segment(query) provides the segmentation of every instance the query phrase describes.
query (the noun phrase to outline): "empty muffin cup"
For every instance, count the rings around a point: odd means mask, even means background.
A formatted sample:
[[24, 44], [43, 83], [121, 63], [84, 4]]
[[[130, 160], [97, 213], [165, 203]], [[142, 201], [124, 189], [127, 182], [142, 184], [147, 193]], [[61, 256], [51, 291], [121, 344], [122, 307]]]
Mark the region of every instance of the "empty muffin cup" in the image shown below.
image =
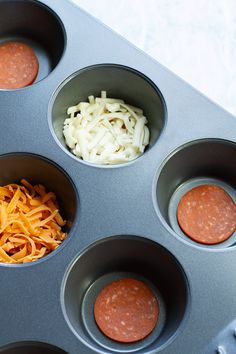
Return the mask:
[[235, 204], [236, 198], [236, 185], [235, 181], [236, 173], [236, 169], [234, 165], [234, 160], [236, 152], [236, 144], [229, 141], [218, 139], [204, 139], [202, 140], [194, 141], [179, 148], [175, 151], [164, 161], [157, 179], [156, 191], [157, 205], [157, 212], [163, 218], [167, 225], [171, 227], [181, 238], [188, 242], [202, 247], [215, 248], [224, 248], [235, 244], [236, 240], [236, 232], [233, 232], [231, 236], [225, 241], [214, 244], [205, 244], [194, 241], [184, 233], [179, 224], [177, 217], [177, 209], [182, 197], [193, 188], [203, 185], [214, 185], [223, 188]]
[[[127, 104], [141, 108], [148, 121], [147, 126], [149, 128], [150, 136], [149, 144], [144, 152], [153, 146], [159, 137], [164, 126], [166, 117], [165, 103], [160, 92], [153, 82], [142, 74], [130, 68], [124, 66], [111, 64], [103, 64], [89, 67], [81, 70], [75, 73], [65, 80], [57, 89], [52, 98], [49, 109], [49, 121], [53, 134], [57, 141], [64, 151], [80, 161], [84, 161], [73, 154], [66, 144], [63, 132], [63, 124], [66, 118], [70, 118], [67, 114], [67, 109], [72, 106], [76, 105], [80, 102], [88, 102], [88, 96], [100, 97], [102, 91], [106, 91], [107, 97], [111, 98], [122, 99]], [[98, 166], [103, 166], [98, 164], [94, 163]]]
[[7, 346], [2, 348], [0, 351], [3, 354], [53, 354], [68, 354], [68, 353], [61, 349], [52, 345], [46, 344], [47, 343], [35, 342], [18, 342], [20, 343], [15, 343], [7, 345]]
[[[166, 346], [179, 330], [184, 319], [189, 298], [188, 284], [184, 273], [179, 263], [169, 252], [159, 245], [145, 238], [134, 236], [116, 236], [103, 239], [93, 244], [74, 260], [66, 273], [62, 287], [61, 297], [64, 316], [69, 326], [77, 337], [90, 347], [97, 351], [101, 350], [101, 346], [107, 353], [115, 352], [122, 353], [136, 352], [144, 353], [148, 350], [158, 350]], [[98, 295], [105, 286], [113, 282], [125, 278], [131, 278], [144, 282], [152, 291], [155, 295], [159, 305], [159, 315], [156, 326], [150, 334], [142, 340], [132, 343], [121, 343], [108, 338], [97, 326], [94, 316], [94, 305]]]
[[[43, 201], [43, 196], [37, 191], [38, 196], [33, 197], [33, 192], [27, 187], [29, 192], [32, 196], [28, 196], [27, 204], [25, 200], [28, 194], [24, 192], [17, 206], [19, 209], [18, 214], [22, 215], [20, 220], [23, 224], [21, 233], [25, 233], [26, 237], [34, 236], [34, 242], [40, 242], [37, 238], [38, 232], [43, 232], [54, 227], [57, 231], [49, 235], [50, 238], [55, 236], [55, 240], [59, 240], [57, 247], [47, 247], [46, 254], [51, 255], [63, 246], [67, 242], [70, 230], [73, 224], [77, 208], [77, 201], [78, 197], [73, 184], [68, 175], [57, 165], [43, 157], [36, 155], [24, 153], [17, 153], [13, 154], [0, 155], [0, 167], [1, 171], [0, 180], [0, 186], [4, 186], [16, 183], [21, 185], [22, 178], [32, 185], [44, 185], [46, 192], [52, 192], [47, 194], [52, 203], [47, 205], [47, 200]], [[57, 209], [65, 222], [60, 229], [56, 223], [57, 221], [43, 214], [44, 212], [56, 215]], [[45, 226], [44, 219], [48, 218], [48, 222], [55, 222]], [[64, 240], [59, 237], [64, 233], [68, 234]], [[50, 245], [51, 239], [47, 240], [47, 235], [44, 241]], [[28, 224], [27, 220], [31, 223], [31, 227], [35, 228], [33, 231]], [[15, 266], [21, 266], [17, 261]], [[7, 261], [1, 264], [12, 263]], [[43, 256], [38, 258], [45, 259]], [[17, 198], [16, 192], [14, 198]], [[17, 209], [14, 214], [17, 215]], [[32, 239], [30, 243], [32, 247]], [[51, 251], [55, 248], [56, 251]], [[26, 255], [21, 256], [28, 256], [28, 252]], [[35, 256], [35, 261], [38, 259]], [[16, 187], [13, 189], [17, 191]], [[14, 236], [14, 231], [12, 231]]]
[[55, 68], [62, 56], [64, 50], [65, 40], [65, 32], [61, 21], [57, 15], [47, 6], [39, 2], [28, 0], [10, 1], [4, 0], [0, 2], [0, 45], [9, 42], [21, 42], [32, 48], [38, 60], [39, 68], [35, 83], [48, 76], [53, 69]]

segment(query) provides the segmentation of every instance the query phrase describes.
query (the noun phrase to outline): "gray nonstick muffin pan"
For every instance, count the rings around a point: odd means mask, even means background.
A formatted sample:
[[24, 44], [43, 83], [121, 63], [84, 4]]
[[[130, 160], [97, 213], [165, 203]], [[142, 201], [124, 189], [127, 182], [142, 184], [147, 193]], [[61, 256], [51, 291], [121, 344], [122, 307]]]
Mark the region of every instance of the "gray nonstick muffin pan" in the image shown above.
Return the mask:
[[[66, 0], [33, 1], [29, 0], [0, 0], [0, 41], [21, 39], [33, 47], [39, 59], [40, 69], [37, 82], [20, 90], [0, 90], [0, 185], [19, 181], [23, 177], [34, 183], [41, 183], [56, 193], [64, 217], [71, 222], [67, 238], [57, 250], [36, 262], [19, 265], [0, 264], [0, 354], [86, 354], [92, 353], [193, 354], [236, 353], [236, 275], [236, 234], [217, 246], [206, 246], [193, 242], [182, 233], [176, 220], [176, 208], [182, 195], [192, 187], [204, 183], [213, 183], [224, 187], [236, 202], [236, 119], [149, 57]], [[101, 90], [106, 90], [109, 97], [123, 98], [126, 102], [142, 108], [148, 118], [151, 140], [148, 148], [141, 157], [126, 164], [111, 166], [92, 165], [74, 157], [64, 144], [62, 129], [67, 107], [87, 98], [89, 94], [99, 95]], [[130, 275], [149, 284], [159, 299], [161, 313], [158, 325], [150, 335], [142, 341], [131, 344], [122, 344], [108, 339], [98, 330], [93, 317], [93, 304], [100, 290], [109, 282]]]

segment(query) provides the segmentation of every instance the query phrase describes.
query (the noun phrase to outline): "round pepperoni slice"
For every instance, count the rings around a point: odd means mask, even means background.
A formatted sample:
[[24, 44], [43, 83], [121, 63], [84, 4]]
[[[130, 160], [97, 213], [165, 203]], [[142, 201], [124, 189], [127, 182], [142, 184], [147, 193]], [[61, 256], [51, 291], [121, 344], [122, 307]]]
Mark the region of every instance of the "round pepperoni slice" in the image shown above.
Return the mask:
[[187, 192], [181, 199], [177, 209], [177, 218], [180, 226], [184, 233], [192, 239], [197, 242], [208, 245], [221, 243], [230, 237], [236, 229], [236, 206], [234, 202], [227, 192], [221, 187], [214, 185], [200, 185]]
[[135, 279], [125, 278], [111, 283], [104, 288], [97, 297], [94, 307], [94, 314], [96, 322], [101, 331], [107, 336], [112, 339], [119, 342], [128, 343], [135, 342], [144, 338], [152, 332], [157, 322], [159, 314], [159, 304], [152, 290], [143, 282]]
[[19, 42], [8, 42], [0, 45], [0, 89], [15, 89], [24, 87], [29, 85], [33, 83], [37, 77], [39, 66], [38, 60], [33, 50], [27, 45], [23, 43]]

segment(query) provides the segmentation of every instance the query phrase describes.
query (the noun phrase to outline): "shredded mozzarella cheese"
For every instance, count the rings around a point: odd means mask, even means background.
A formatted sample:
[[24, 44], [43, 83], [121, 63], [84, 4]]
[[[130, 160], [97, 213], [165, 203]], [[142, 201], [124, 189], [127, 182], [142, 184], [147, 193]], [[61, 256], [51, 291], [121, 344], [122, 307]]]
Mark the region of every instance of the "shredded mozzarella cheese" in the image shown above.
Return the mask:
[[67, 146], [70, 148], [74, 155], [81, 158], [86, 161], [99, 164], [118, 164], [127, 162], [136, 158], [142, 154], [149, 143], [149, 130], [147, 126], [147, 120], [143, 113], [142, 109], [126, 104], [123, 100], [119, 99], [107, 98], [106, 91], [101, 91], [101, 97], [95, 97], [91, 94], [88, 98], [88, 102], [81, 102], [74, 106], [69, 107], [67, 111], [69, 118], [65, 118], [63, 132]]

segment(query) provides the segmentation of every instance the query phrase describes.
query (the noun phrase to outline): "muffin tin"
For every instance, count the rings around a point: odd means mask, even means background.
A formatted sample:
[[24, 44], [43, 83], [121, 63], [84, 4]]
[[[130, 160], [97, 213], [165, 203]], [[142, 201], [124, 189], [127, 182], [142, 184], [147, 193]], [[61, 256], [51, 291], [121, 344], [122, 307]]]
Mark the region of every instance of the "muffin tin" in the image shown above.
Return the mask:
[[[91, 353], [190, 354], [236, 353], [235, 329], [236, 247], [236, 236], [217, 246], [203, 246], [192, 241], [179, 231], [176, 219], [176, 208], [179, 200], [186, 190], [203, 182], [219, 184], [224, 187], [236, 202], [236, 123], [235, 118], [216, 105], [165, 68], [66, 0], [33, 1], [29, 0], [1, 0], [0, 5], [0, 41], [19, 39], [31, 45], [39, 57], [40, 69], [37, 81], [31, 86], [21, 89], [0, 91], [0, 147], [1, 185], [18, 181], [23, 177], [34, 183], [41, 183], [56, 193], [64, 216], [69, 220], [68, 237], [57, 250], [36, 262], [19, 265], [0, 264], [1, 291], [0, 296], [1, 323], [0, 330], [0, 354], [52, 353], [64, 354]], [[129, 103], [143, 108], [148, 119], [151, 138], [149, 147], [142, 156], [126, 164], [111, 166], [89, 164], [73, 156], [64, 144], [62, 129], [67, 107], [87, 98], [89, 94], [97, 95], [105, 89], [110, 97], [122, 98]], [[103, 336], [96, 326], [92, 311], [94, 300], [102, 287], [112, 281], [128, 275], [146, 281], [157, 295], [160, 302], [161, 314], [158, 325], [151, 335], [142, 341], [131, 344], [116, 343]]]

